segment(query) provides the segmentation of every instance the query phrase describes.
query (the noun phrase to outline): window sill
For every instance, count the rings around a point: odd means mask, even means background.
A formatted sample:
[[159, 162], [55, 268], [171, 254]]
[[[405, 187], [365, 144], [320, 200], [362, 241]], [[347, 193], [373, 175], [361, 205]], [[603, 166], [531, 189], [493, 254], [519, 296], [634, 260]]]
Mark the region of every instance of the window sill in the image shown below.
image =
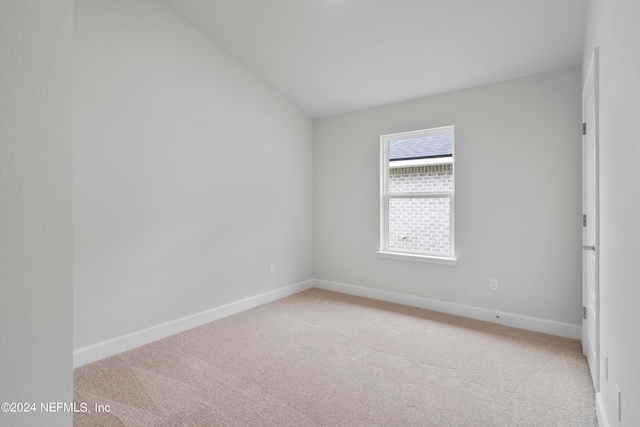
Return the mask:
[[377, 251], [378, 256], [382, 258], [392, 259], [406, 261], [410, 261], [426, 263], [446, 265], [455, 266], [457, 262], [457, 258], [444, 257], [429, 255], [412, 254], [406, 253], [395, 252], [381, 251]]

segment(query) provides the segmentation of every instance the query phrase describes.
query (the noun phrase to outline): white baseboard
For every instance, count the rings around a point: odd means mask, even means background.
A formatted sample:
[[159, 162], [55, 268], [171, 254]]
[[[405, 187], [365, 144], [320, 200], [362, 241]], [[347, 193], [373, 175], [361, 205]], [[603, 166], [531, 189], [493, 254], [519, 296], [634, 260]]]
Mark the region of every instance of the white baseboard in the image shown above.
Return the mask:
[[73, 353], [73, 364], [74, 368], [88, 364], [135, 348], [149, 343], [205, 324], [300, 292], [312, 287], [313, 279], [284, 287], [195, 314], [108, 340], [76, 349]]
[[596, 411], [598, 422], [599, 427], [609, 427], [610, 424], [609, 424], [604, 407], [601, 394], [599, 391], [597, 394], [596, 392]]
[[[133, 349], [152, 342], [205, 324], [297, 293], [313, 287], [358, 296], [380, 300], [447, 313], [517, 328], [577, 339], [583, 335], [581, 326], [510, 313], [503, 312], [387, 291], [379, 290], [335, 282], [313, 279], [288, 286], [168, 322], [98, 343], [76, 349], [73, 353], [73, 364], [75, 368]], [[602, 416], [598, 415], [599, 420], [607, 418], [602, 410]], [[604, 426], [609, 427], [605, 420]]]
[[471, 306], [404, 294], [368, 288], [330, 281], [314, 279], [314, 287], [337, 292], [416, 307], [475, 319], [517, 328], [580, 340], [582, 333], [582, 326], [565, 323], [522, 315], [492, 310]]

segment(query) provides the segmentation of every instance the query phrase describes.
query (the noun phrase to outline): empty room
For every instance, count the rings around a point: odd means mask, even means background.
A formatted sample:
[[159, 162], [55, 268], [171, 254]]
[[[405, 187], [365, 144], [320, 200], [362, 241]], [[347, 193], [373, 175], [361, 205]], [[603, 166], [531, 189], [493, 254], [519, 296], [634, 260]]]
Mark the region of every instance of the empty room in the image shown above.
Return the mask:
[[640, 310], [640, 80], [640, 3], [635, 0], [367, 0], [62, 0], [58, 1], [3, 1], [0, 5], [2, 124], [0, 131], [0, 426], [640, 426]]

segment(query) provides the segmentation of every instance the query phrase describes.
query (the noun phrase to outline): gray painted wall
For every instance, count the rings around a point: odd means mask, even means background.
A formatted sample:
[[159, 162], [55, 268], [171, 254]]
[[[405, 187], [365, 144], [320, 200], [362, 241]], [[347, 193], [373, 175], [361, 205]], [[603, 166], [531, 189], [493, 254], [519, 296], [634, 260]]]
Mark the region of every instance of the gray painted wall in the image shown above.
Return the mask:
[[[312, 124], [309, 118], [159, 2], [151, 0], [80, 0], [74, 6], [75, 56], [74, 83], [74, 347], [80, 348], [312, 278]], [[268, 276], [271, 263], [276, 264], [276, 276]]]
[[[580, 66], [558, 71], [321, 119], [314, 122], [315, 278], [575, 324], [581, 324], [581, 75]], [[394, 133], [455, 124], [456, 140], [456, 249], [459, 260], [456, 267], [383, 259], [376, 255], [379, 242], [379, 135]], [[489, 291], [489, 278], [499, 278], [499, 292]]]
[[71, 80], [72, 66], [72, 1], [0, 1], [0, 122], [0, 277], [0, 402], [31, 402], [37, 404], [37, 413], [0, 413], [0, 426], [56, 426], [71, 425], [71, 413], [40, 413], [40, 402], [71, 402], [73, 397], [72, 368], [72, 151]]
[[[600, 56], [600, 215], [600, 316], [601, 358], [605, 351], [609, 359], [609, 380], [605, 380], [601, 365], [600, 398], [610, 426], [640, 426], [640, 341], [640, 311], [637, 306], [640, 299], [640, 161], [640, 64], [640, 3], [635, 0], [621, 0], [615, 2], [591, 1], [584, 54], [583, 70], [586, 72], [594, 47], [599, 46]], [[619, 384], [622, 400], [622, 422], [618, 422], [616, 384]]]

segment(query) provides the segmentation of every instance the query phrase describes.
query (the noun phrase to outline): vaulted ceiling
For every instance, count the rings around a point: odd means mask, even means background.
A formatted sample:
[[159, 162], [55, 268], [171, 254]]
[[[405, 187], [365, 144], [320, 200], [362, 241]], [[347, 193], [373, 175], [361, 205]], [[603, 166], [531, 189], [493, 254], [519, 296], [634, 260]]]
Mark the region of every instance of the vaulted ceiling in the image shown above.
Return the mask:
[[574, 66], [581, 64], [588, 0], [162, 0], [167, 6], [253, 72], [266, 81], [310, 116], [316, 118]]

